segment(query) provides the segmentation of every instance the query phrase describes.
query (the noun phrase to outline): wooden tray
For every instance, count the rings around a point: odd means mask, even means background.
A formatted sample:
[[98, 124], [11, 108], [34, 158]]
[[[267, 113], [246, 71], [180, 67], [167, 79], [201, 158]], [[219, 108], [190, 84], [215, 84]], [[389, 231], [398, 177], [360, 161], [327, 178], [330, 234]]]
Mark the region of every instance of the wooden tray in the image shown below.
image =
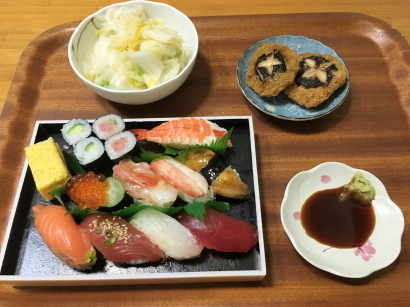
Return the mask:
[[[46, 31], [30, 43], [22, 55], [6, 101], [0, 122], [0, 168], [2, 172], [0, 179], [3, 206], [0, 212], [0, 232], [3, 238], [24, 161], [23, 147], [28, 146], [36, 120], [83, 118], [94, 118], [109, 113], [116, 113], [127, 118], [148, 118], [192, 116], [253, 116], [255, 132], [268, 273], [264, 281], [251, 283], [230, 283], [226, 285], [167, 285], [169, 298], [178, 299], [179, 292], [188, 288], [190, 296], [201, 298], [203, 304], [221, 302], [225, 296], [230, 304], [294, 303], [306, 303], [314, 293], [316, 301], [362, 304], [406, 303], [410, 279], [408, 222], [406, 222], [402, 253], [392, 265], [363, 279], [347, 279], [324, 272], [310, 265], [294, 250], [281, 225], [279, 211], [285, 188], [289, 180], [297, 173], [327, 161], [337, 161], [371, 172], [383, 181], [392, 200], [399, 205], [405, 216], [409, 215], [410, 149], [410, 46], [399, 32], [384, 22], [368, 16], [354, 13], [320, 13], [314, 14], [294, 14], [216, 17], [193, 17], [200, 39], [198, 59], [191, 76], [179, 90], [167, 98], [152, 104], [140, 106], [129, 106], [113, 103], [95, 95], [72, 72], [67, 59], [67, 44], [70, 36], [78, 22], [64, 24]], [[239, 89], [236, 78], [236, 64], [244, 50], [255, 42], [268, 36], [282, 34], [303, 35], [320, 41], [332, 48], [344, 59], [351, 73], [351, 89], [348, 99], [334, 112], [316, 120], [305, 122], [283, 121], [262, 113], [250, 105]], [[98, 298], [117, 299], [116, 292], [125, 287], [112, 289], [106, 297], [101, 291]], [[154, 295], [156, 290], [166, 289], [160, 285], [139, 287]], [[29, 295], [32, 302], [43, 295], [40, 290], [18, 295]], [[133, 298], [133, 293], [120, 294], [124, 300]], [[212, 296], [206, 294], [212, 286]], [[57, 289], [54, 294], [66, 294]]]

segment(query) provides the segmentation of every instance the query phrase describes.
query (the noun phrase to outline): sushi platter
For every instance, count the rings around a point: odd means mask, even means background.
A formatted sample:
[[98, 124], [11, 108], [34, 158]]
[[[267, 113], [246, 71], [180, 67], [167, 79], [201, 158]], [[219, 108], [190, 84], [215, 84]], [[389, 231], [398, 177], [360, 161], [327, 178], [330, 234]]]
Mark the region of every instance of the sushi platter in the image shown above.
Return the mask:
[[[198, 258], [179, 261], [169, 259], [160, 263], [133, 265], [114, 263], [107, 260], [99, 260], [91, 270], [83, 271], [74, 269], [64, 264], [51, 253], [38, 234], [33, 222], [33, 216], [31, 209], [34, 205], [44, 203], [44, 199], [36, 189], [30, 169], [26, 163], [23, 170], [13, 209], [12, 221], [9, 225], [7, 236], [7, 243], [3, 245], [0, 281], [26, 285], [51, 284], [57, 281], [62, 285], [78, 284], [155, 283], [205, 281], [254, 280], [262, 279], [266, 272], [260, 205], [252, 117], [218, 117], [209, 119], [222, 127], [233, 128], [231, 140], [234, 145], [228, 151], [226, 163], [236, 168], [237, 172], [242, 174], [242, 180], [248, 184], [251, 190], [251, 197], [246, 200], [235, 200], [230, 204], [229, 215], [250, 223], [257, 227], [259, 241], [256, 247], [245, 253], [223, 253], [205, 249]], [[37, 121], [32, 138], [31, 145], [53, 137], [63, 150], [69, 148], [61, 133], [62, 126], [68, 121]], [[127, 129], [138, 128], [149, 129], [172, 119], [165, 118], [161, 119], [124, 119]], [[25, 225], [24, 229], [19, 225]]]

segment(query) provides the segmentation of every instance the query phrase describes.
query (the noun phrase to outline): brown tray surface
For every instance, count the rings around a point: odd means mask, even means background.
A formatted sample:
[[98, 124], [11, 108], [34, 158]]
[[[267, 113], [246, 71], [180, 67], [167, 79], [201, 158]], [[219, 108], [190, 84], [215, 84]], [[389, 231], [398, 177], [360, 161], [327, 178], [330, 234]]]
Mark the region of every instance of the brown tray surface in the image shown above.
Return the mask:
[[[315, 268], [300, 257], [286, 236], [280, 220], [280, 206], [287, 182], [297, 173], [328, 161], [337, 161], [372, 172], [384, 183], [391, 198], [407, 216], [410, 210], [410, 135], [409, 131], [410, 109], [410, 46], [399, 32], [384, 22], [368, 16], [354, 13], [320, 13], [315, 14], [294, 14], [215, 17], [193, 17], [200, 39], [198, 59], [191, 75], [181, 88], [166, 99], [149, 105], [131, 106], [116, 104], [99, 97], [86, 87], [72, 72], [67, 59], [67, 46], [70, 35], [79, 22], [67, 23], [46, 31], [29, 44], [21, 56], [0, 121], [0, 167], [2, 174], [0, 181], [3, 208], [0, 212], [0, 232], [3, 238], [24, 160], [23, 148], [28, 145], [36, 120], [81, 118], [92, 119], [108, 113], [116, 113], [126, 118], [149, 118], [195, 116], [232, 116], [253, 115], [254, 122], [267, 260], [268, 274], [264, 281], [252, 283], [241, 283], [196, 286], [166, 285], [173, 290], [190, 288], [191, 297], [203, 297], [203, 304], [221, 302], [226, 296], [230, 303], [306, 302], [314, 292], [315, 299], [344, 303], [350, 300], [356, 304], [405, 303], [410, 281], [410, 240], [406, 221], [402, 253], [392, 265], [365, 278], [357, 280], [338, 277]], [[301, 35], [319, 40], [333, 49], [345, 60], [351, 75], [351, 90], [347, 100], [331, 114], [313, 121], [293, 122], [273, 118], [259, 111], [248, 102], [239, 89], [236, 78], [236, 65], [244, 50], [257, 41], [270, 36], [283, 34]], [[150, 291], [164, 289], [161, 285], [140, 287]], [[204, 296], [207, 287], [214, 287], [212, 297]], [[41, 291], [35, 291], [26, 295], [41, 295]], [[130, 293], [121, 296], [125, 299], [133, 297]]]

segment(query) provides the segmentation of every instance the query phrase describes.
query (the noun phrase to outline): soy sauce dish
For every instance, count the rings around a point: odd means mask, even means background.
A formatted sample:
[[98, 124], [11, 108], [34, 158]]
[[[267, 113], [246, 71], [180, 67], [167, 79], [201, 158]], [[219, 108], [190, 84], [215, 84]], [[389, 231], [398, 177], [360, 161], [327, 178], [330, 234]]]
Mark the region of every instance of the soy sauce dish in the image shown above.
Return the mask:
[[[281, 220], [284, 228], [293, 246], [304, 259], [318, 268], [342, 277], [355, 278], [361, 278], [390, 265], [399, 255], [401, 248], [401, 239], [404, 229], [404, 218], [401, 210], [390, 198], [382, 182], [372, 174], [364, 170], [359, 170], [338, 162], [326, 162], [306, 171], [301, 172], [293, 177], [287, 185], [281, 207]], [[359, 208], [360, 213], [351, 211], [353, 219], [342, 221], [343, 217], [335, 217], [336, 213], [344, 215], [338, 210], [319, 213], [314, 217], [315, 221], [309, 221], [309, 216], [306, 212], [312, 209], [312, 195], [323, 199], [328, 190], [342, 187], [349, 183], [358, 171], [374, 187], [375, 195], [368, 208]], [[338, 224], [340, 229], [335, 230], [335, 237], [324, 243], [323, 239], [309, 227], [312, 222], [325, 225], [332, 219]], [[350, 246], [344, 246], [340, 243], [343, 239], [342, 232], [350, 232], [350, 237], [355, 238], [355, 242], [361, 242]], [[339, 205], [346, 205], [346, 202], [340, 202]]]

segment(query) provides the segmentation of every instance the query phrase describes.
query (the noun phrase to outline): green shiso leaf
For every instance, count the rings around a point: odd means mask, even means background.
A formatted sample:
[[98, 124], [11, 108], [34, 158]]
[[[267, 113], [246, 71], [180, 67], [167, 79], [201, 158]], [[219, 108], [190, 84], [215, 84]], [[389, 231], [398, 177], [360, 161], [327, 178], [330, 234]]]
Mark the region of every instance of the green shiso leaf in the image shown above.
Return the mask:
[[132, 160], [132, 161], [137, 163], [141, 162], [145, 162], [149, 163], [153, 160], [162, 156], [164, 154], [160, 153], [160, 154], [153, 153], [142, 148], [141, 149], [141, 153], [139, 157], [135, 156], [125, 155], [124, 158]]
[[209, 201], [205, 202], [205, 205], [210, 208], [222, 213], [227, 210], [229, 209], [229, 203], [225, 202], [212, 201]]
[[184, 209], [187, 213], [192, 215], [196, 218], [202, 220], [200, 221], [204, 221], [205, 215], [206, 215], [205, 206], [209, 207], [217, 211], [222, 212], [223, 212], [229, 208], [229, 204], [225, 202], [209, 201], [205, 201], [207, 202], [196, 202], [189, 204], [184, 207]]
[[77, 218], [82, 220], [88, 215], [92, 213], [96, 213], [105, 214], [108, 212], [104, 212], [95, 210], [88, 209], [90, 208], [80, 209], [75, 203], [71, 203], [72, 210], [68, 210], [66, 213], [66, 215], [70, 214]]
[[224, 155], [225, 152], [229, 142], [230, 137], [233, 131], [233, 126], [222, 138], [212, 141], [210, 145], [206, 147], [221, 155]]
[[82, 173], [86, 173], [80, 164], [77, 158], [73, 155], [63, 150], [63, 154], [64, 158], [68, 165], [74, 172], [75, 174]]
[[60, 189], [57, 187], [55, 187], [52, 192], [47, 193], [51, 195], [58, 200], [63, 207], [65, 207], [64, 202], [62, 200]]
[[202, 220], [200, 221], [204, 221], [205, 213], [206, 213], [205, 209], [205, 205], [204, 202], [194, 202], [196, 203], [192, 203], [185, 206], [184, 209], [186, 212], [192, 215], [196, 218]]
[[138, 203], [135, 203], [126, 208], [115, 211], [110, 214], [121, 217], [125, 219], [129, 219], [135, 214], [140, 211], [147, 208], [151, 208], [171, 216], [177, 213], [182, 210], [184, 210], [188, 213], [199, 219], [204, 220], [205, 212], [205, 206], [209, 207], [220, 212], [222, 212], [229, 208], [229, 204], [224, 202], [208, 201], [204, 202], [197, 202], [184, 206], [178, 206], [166, 208], [159, 207], [150, 205], [146, 205]]
[[171, 155], [178, 155], [181, 151], [182, 150], [175, 149], [170, 147], [166, 147], [164, 153], [164, 154]]
[[184, 208], [182, 207], [176, 207], [164, 208], [150, 205], [146, 205], [138, 203], [135, 203], [131, 205], [130, 206], [120, 210], [112, 212], [113, 215], [123, 217], [121, 218], [127, 219], [131, 217], [138, 212], [144, 209], [149, 208], [157, 210], [168, 215], [172, 215], [177, 213], [178, 212]]

